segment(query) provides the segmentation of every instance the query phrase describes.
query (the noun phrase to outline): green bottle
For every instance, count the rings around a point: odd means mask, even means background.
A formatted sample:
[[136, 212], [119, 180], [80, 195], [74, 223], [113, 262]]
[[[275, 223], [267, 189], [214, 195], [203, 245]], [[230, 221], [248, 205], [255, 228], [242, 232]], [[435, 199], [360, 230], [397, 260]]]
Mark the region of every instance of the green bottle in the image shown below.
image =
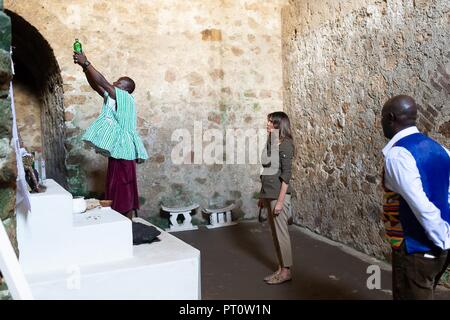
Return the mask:
[[82, 46], [80, 42], [79, 43], [79, 39], [75, 39], [75, 41], [73, 45], [74, 51], [78, 53], [82, 53]]

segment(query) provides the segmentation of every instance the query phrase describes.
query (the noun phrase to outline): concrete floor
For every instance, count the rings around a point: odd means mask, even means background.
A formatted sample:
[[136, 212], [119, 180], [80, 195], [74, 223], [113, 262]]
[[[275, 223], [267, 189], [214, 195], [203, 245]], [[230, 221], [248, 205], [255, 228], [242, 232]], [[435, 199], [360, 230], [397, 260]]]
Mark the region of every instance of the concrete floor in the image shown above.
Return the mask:
[[[208, 229], [202, 226], [198, 230], [172, 233], [177, 237], [201, 251], [202, 300], [212, 299], [243, 300], [247, 299], [266, 300], [280, 299], [284, 300], [307, 299], [353, 299], [388, 300], [392, 299], [391, 286], [391, 274], [389, 265], [357, 252], [351, 249], [322, 238], [302, 228], [295, 226], [290, 226], [290, 231], [293, 250], [294, 266], [292, 270], [293, 280], [280, 285], [267, 285], [262, 279], [276, 269], [276, 258], [268, 224], [256, 222], [242, 222], [237, 225], [215, 229]], [[375, 263], [381, 267], [381, 289], [369, 290], [366, 285], [368, 277], [367, 267]], [[446, 290], [439, 290], [436, 299], [450, 299], [450, 292]]]

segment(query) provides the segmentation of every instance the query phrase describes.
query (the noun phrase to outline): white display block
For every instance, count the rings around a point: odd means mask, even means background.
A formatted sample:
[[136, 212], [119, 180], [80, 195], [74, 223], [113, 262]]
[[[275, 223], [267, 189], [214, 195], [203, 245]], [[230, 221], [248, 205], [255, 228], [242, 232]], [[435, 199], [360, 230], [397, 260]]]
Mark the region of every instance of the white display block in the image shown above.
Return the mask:
[[[158, 241], [148, 244], [132, 246], [132, 221], [110, 208], [98, 208], [79, 214], [73, 214], [72, 195], [52, 180], [46, 180], [47, 192], [30, 195], [31, 211], [29, 212], [22, 206], [17, 206], [17, 232], [20, 254], [19, 261], [34, 298], [41, 299], [73, 300], [80, 299], [171, 299], [192, 300], [201, 298], [200, 273], [200, 252], [196, 249], [162, 230]], [[149, 225], [145, 220], [136, 217], [135, 221]]]
[[131, 221], [119, 213], [109, 208], [91, 210], [87, 213], [77, 214], [72, 214], [72, 195], [51, 179], [44, 181], [47, 188], [45, 193], [30, 194], [31, 212], [26, 212], [17, 208], [17, 234], [20, 254], [19, 260], [25, 274], [32, 273], [38, 273], [55, 270], [69, 270], [75, 265], [84, 265], [114, 261], [132, 257], [132, 238]]
[[102, 263], [131, 258], [133, 255], [131, 221], [119, 213], [109, 208], [99, 208], [90, 210], [83, 214], [74, 214], [73, 231], [73, 236], [74, 242], [78, 245], [72, 246], [71, 253], [71, 264], [77, 263], [83, 265]]
[[[138, 300], [146, 299], [159, 300], [194, 300], [201, 299], [200, 252], [196, 249], [159, 228], [161, 234], [158, 238], [162, 241], [133, 246], [134, 253], [132, 258], [126, 260], [92, 266], [87, 266], [65, 272], [58, 272], [35, 274], [27, 276], [35, 299], [75, 300], [80, 299], [96, 300], [101, 299], [114, 300], [118, 299], [123, 300], [131, 299]], [[134, 221], [152, 225], [137, 217]]]

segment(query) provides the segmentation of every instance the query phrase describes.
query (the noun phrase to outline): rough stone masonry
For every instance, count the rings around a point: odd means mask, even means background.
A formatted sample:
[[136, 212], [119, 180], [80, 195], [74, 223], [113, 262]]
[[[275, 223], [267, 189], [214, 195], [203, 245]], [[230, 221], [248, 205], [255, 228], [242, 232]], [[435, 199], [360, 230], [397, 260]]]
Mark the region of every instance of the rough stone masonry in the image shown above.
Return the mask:
[[2, 11], [2, 4], [0, 1], [0, 220], [4, 225], [12, 243], [17, 253], [15, 206], [16, 178], [17, 174], [15, 153], [11, 145], [12, 133], [12, 125], [11, 102], [9, 95], [9, 88], [12, 75], [10, 51], [11, 41], [11, 25], [9, 17]]
[[[179, 194], [187, 194], [204, 206], [214, 197], [236, 202], [241, 211], [237, 216], [254, 217], [257, 211], [254, 195], [259, 189], [259, 166], [252, 164], [233, 165], [221, 164], [213, 165], [199, 164], [173, 165], [170, 152], [179, 141], [170, 141], [175, 129], [188, 129], [193, 136], [195, 122], [200, 123], [204, 129], [217, 129], [224, 133], [226, 129], [265, 128], [266, 114], [282, 108], [281, 27], [281, 1], [183, 1], [179, 0], [161, 1], [132, 0], [126, 1], [83, 0], [74, 2], [46, 0], [15, 1], [5, 0], [5, 9], [24, 19], [40, 33], [51, 49], [61, 72], [64, 91], [64, 103], [65, 148], [69, 190], [76, 194], [99, 195], [104, 189], [106, 162], [104, 158], [85, 146], [80, 140], [82, 133], [100, 112], [102, 101], [89, 87], [81, 70], [74, 65], [72, 59], [72, 44], [75, 38], [79, 38], [90, 61], [111, 81], [123, 75], [131, 76], [137, 83], [136, 96], [139, 132], [148, 150], [151, 159], [138, 167], [138, 180], [142, 207], [141, 216], [159, 215], [161, 198]], [[32, 136], [27, 138], [30, 144], [47, 140]], [[188, 158], [197, 158], [198, 154], [193, 149]], [[21, 88], [20, 95], [22, 102], [27, 91]], [[30, 109], [35, 107], [34, 98], [30, 97]], [[203, 141], [203, 148], [211, 141]], [[24, 122], [34, 118], [31, 114]]]
[[[53, 56], [64, 87], [63, 102], [66, 158], [70, 191], [80, 194], [102, 192], [105, 176], [105, 159], [84, 147], [79, 138], [83, 131], [99, 112], [101, 103], [86, 83], [83, 74], [71, 62], [71, 47], [74, 39], [79, 37], [92, 63], [110, 79], [126, 74], [137, 81], [138, 127], [152, 158], [138, 169], [143, 215], [158, 215], [160, 199], [169, 195], [190, 192], [194, 198], [203, 201], [219, 196], [238, 202], [246, 218], [254, 217], [256, 212], [254, 194], [259, 188], [259, 165], [173, 165], [169, 157], [175, 142], [171, 141], [172, 132], [179, 128], [193, 129], [195, 121], [201, 121], [203, 128], [264, 128], [266, 113], [284, 108], [291, 117], [296, 141], [296, 154], [293, 185], [298, 190], [294, 202], [295, 221], [321, 234], [381, 258], [388, 252], [380, 220], [381, 206], [381, 150], [384, 145], [379, 119], [382, 103], [391, 95], [405, 93], [414, 96], [421, 106], [419, 125], [421, 129], [448, 145], [450, 141], [449, 75], [450, 71], [450, 2], [443, 0], [349, 0], [259, 1], [251, 0], [183, 1], [179, 0], [159, 1], [132, 0], [125, 2], [97, 0], [75, 2], [41, 0], [19, 1], [5, 0], [5, 8], [27, 21], [47, 42]], [[28, 141], [38, 143], [47, 139], [30, 136]]]
[[283, 62], [285, 109], [293, 118], [297, 152], [294, 174], [297, 197], [294, 201], [297, 222], [327, 237], [347, 244], [367, 253], [380, 257], [384, 256], [389, 250], [383, 240], [384, 231], [380, 220], [382, 195], [381, 188], [382, 155], [381, 150], [387, 141], [383, 137], [380, 122], [381, 107], [388, 97], [399, 94], [412, 95], [420, 105], [419, 129], [450, 147], [450, 2], [446, 0], [326, 1], [312, 1], [290, 1], [283, 11]]

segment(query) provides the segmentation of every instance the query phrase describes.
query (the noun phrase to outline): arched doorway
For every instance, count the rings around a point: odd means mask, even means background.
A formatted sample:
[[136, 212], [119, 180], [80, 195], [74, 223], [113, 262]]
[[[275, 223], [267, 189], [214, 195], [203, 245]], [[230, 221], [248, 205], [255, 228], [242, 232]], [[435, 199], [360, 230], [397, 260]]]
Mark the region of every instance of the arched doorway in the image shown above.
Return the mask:
[[[41, 152], [46, 161], [46, 176], [53, 179], [63, 186], [67, 188], [67, 178], [65, 162], [66, 152], [64, 144], [65, 136], [63, 93], [63, 83], [59, 67], [51, 47], [38, 30], [17, 14], [9, 10], [4, 11], [11, 18], [12, 32], [13, 59], [15, 68], [14, 85], [17, 89], [16, 93], [18, 126], [27, 149], [31, 151]], [[35, 123], [39, 119], [40, 123]]]

